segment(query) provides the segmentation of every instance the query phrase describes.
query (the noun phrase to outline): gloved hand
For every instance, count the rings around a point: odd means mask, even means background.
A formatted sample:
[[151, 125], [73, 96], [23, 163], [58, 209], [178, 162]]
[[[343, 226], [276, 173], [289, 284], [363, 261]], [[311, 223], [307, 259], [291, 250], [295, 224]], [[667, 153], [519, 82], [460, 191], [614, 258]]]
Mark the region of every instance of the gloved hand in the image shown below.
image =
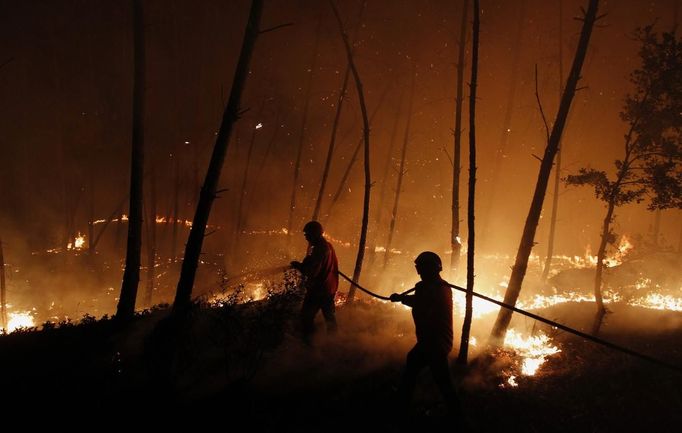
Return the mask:
[[300, 271], [302, 267], [302, 263], [298, 261], [292, 261], [291, 260], [290, 265], [292, 268]]
[[391, 302], [401, 302], [403, 298], [403, 295], [396, 293], [392, 293], [389, 298]]

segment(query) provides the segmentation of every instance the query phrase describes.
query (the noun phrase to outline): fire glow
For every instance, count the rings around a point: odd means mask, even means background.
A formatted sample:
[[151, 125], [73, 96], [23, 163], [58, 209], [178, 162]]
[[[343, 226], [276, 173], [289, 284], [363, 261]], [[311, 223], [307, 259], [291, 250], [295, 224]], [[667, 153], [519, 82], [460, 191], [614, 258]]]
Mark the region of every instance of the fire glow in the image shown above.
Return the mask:
[[554, 345], [546, 334], [539, 332], [535, 335], [526, 337], [514, 329], [509, 329], [505, 338], [505, 346], [512, 350], [522, 357], [521, 368], [521, 374], [528, 376], [534, 376], [538, 370], [546, 361], [548, 357], [561, 352], [561, 349]]
[[18, 311], [14, 312], [9, 312], [8, 314], [7, 333], [12, 333], [18, 329], [25, 328], [30, 328], [35, 326], [34, 319], [32, 315], [29, 311]]

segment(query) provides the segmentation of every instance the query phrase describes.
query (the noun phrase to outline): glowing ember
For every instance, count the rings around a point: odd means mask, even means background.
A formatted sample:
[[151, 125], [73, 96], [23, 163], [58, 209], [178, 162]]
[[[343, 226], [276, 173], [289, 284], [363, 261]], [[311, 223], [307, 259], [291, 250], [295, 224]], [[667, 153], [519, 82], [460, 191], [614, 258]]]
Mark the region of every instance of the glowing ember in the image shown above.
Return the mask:
[[546, 361], [546, 358], [562, 351], [557, 347], [552, 344], [548, 336], [540, 332], [535, 336], [525, 337], [513, 329], [510, 329], [507, 333], [505, 339], [505, 346], [513, 350], [523, 358], [521, 366], [521, 373], [527, 376], [531, 376], [535, 375], [540, 366]]
[[26, 311], [19, 311], [17, 312], [9, 312], [8, 317], [7, 332], [10, 333], [20, 328], [29, 328], [35, 326], [33, 317], [30, 312]]
[[507, 383], [512, 387], [517, 387], [518, 385], [518, 383], [516, 381], [516, 376], [514, 375], [510, 375], [507, 380]]

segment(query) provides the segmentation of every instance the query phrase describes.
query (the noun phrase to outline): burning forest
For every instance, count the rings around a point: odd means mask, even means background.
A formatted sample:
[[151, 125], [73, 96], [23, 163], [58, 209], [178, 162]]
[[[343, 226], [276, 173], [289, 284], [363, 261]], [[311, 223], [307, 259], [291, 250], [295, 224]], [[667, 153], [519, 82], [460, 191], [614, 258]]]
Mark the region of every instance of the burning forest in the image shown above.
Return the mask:
[[128, 420], [179, 419], [198, 422], [220, 413], [223, 423], [266, 431], [320, 431], [368, 427], [391, 431], [680, 431], [682, 418], [682, 39], [678, 28], [680, 1], [518, 0], [296, 0], [205, 0], [51, 1], [0, 2], [2, 45], [0, 51], [0, 367], [2, 406], [49, 414], [84, 411]]

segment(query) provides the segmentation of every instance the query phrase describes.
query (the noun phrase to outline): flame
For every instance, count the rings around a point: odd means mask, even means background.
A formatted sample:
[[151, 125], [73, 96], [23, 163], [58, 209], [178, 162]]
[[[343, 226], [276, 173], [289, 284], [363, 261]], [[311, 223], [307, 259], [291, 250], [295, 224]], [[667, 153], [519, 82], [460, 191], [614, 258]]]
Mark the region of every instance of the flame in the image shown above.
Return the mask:
[[682, 298], [669, 295], [664, 295], [660, 293], [649, 293], [644, 297], [628, 301], [628, 305], [660, 310], [682, 311]]
[[[77, 236], [75, 238], [73, 242], [68, 242], [67, 245], [67, 250], [82, 250], [85, 245], [85, 238], [87, 237], [79, 232]], [[48, 250], [48, 252], [54, 252], [58, 250], [59, 249], [51, 249], [53, 250]]]
[[533, 376], [544, 363], [549, 356], [559, 353], [561, 350], [550, 342], [550, 338], [540, 331], [536, 336], [523, 337], [520, 333], [513, 329], [509, 329], [505, 338], [505, 346], [513, 350], [523, 358], [521, 365], [521, 374], [528, 376]]
[[9, 312], [8, 314], [7, 333], [10, 333], [20, 328], [29, 328], [35, 326], [33, 317], [30, 311], [17, 311], [15, 312]]

